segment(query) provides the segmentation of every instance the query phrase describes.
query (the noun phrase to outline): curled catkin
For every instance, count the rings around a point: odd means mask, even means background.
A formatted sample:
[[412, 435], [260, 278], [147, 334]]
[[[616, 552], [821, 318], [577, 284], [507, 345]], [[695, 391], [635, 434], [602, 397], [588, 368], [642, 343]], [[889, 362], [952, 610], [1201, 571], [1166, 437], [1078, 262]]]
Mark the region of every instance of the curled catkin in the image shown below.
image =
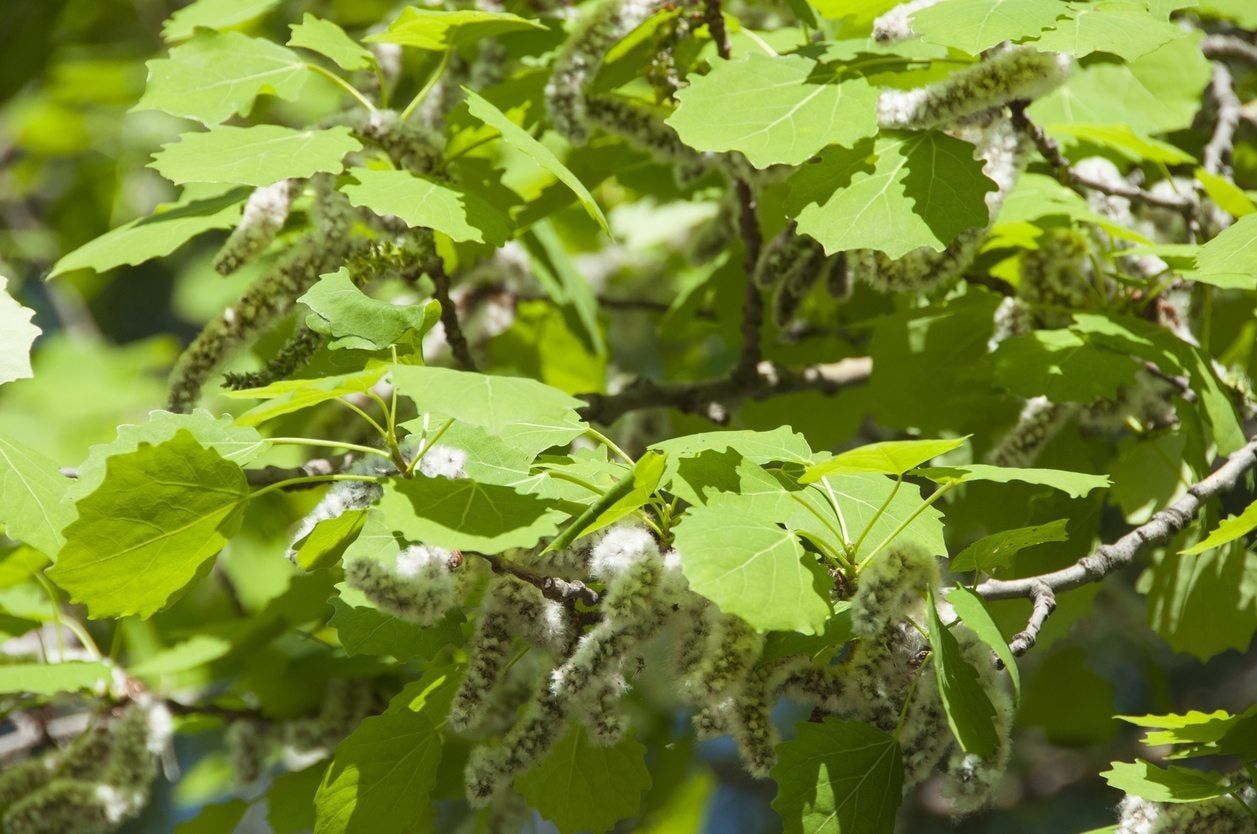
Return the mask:
[[400, 619], [426, 626], [434, 625], [461, 602], [466, 585], [462, 580], [466, 570], [451, 551], [426, 545], [410, 545], [400, 551], [392, 568], [369, 558], [356, 559], [346, 564], [346, 581], [352, 587], [360, 591], [381, 610]]
[[232, 722], [227, 728], [224, 735], [224, 749], [233, 779], [238, 784], [242, 786], [250, 785], [258, 781], [266, 770], [268, 759], [274, 750], [278, 737], [272, 724], [259, 720], [241, 719]]
[[907, 613], [919, 610], [928, 590], [939, 584], [938, 560], [924, 548], [915, 544], [896, 542], [883, 554], [874, 558], [859, 574], [859, 583], [851, 604], [853, 630], [861, 637], [873, 637], [902, 619]]
[[[1119, 805], [1120, 818], [1115, 834], [1251, 834], [1254, 829], [1253, 817], [1234, 796], [1223, 796], [1192, 803], [1159, 803], [1131, 795], [1125, 797]], [[1253, 807], [1254, 793], [1250, 786], [1240, 791], [1243, 803]]]
[[3, 818], [4, 831], [8, 834], [110, 834], [130, 816], [128, 803], [107, 785], [76, 779], [56, 779], [40, 790], [14, 803]]
[[187, 412], [195, 405], [208, 378], [243, 342], [291, 310], [297, 298], [318, 280], [320, 275], [335, 268], [352, 248], [350, 234], [353, 212], [345, 196], [335, 190], [332, 178], [324, 175], [311, 180], [316, 189], [311, 231], [281, 257], [265, 275], [247, 289], [238, 300], [204, 328], [180, 356], [171, 375], [168, 409], [175, 412]]
[[348, 125], [362, 141], [383, 151], [400, 168], [416, 173], [431, 173], [442, 166], [444, 159], [444, 142], [442, 134], [415, 123], [402, 121], [398, 113], [391, 110], [378, 110], [370, 113], [355, 111], [348, 120]]
[[589, 135], [587, 89], [611, 47], [662, 7], [662, 0], [600, 0], [580, 23], [565, 43], [555, 61], [550, 79], [545, 89], [545, 99], [551, 122], [558, 132], [577, 144], [587, 141]]
[[1050, 402], [1046, 397], [1035, 397], [1027, 401], [1020, 414], [1017, 423], [1009, 429], [987, 456], [987, 461], [992, 464], [1005, 467], [1023, 467], [1032, 464], [1042, 449], [1059, 431], [1076, 411], [1074, 404]]
[[1033, 308], [1036, 319], [1045, 326], [1062, 327], [1070, 324], [1072, 311], [1094, 305], [1101, 290], [1091, 256], [1090, 242], [1085, 234], [1071, 229], [1050, 230], [1040, 238], [1038, 248], [1024, 253], [1021, 258], [1018, 296]]
[[1002, 298], [993, 315], [992, 334], [987, 344], [988, 351], [993, 351], [1001, 344], [1011, 338], [1028, 333], [1034, 329], [1034, 320], [1033, 315], [1022, 300], [1014, 296]]
[[714, 699], [735, 688], [741, 681], [763, 650], [763, 637], [742, 619], [728, 615], [722, 615], [711, 633], [704, 656], [689, 682], [690, 695], [699, 703]]
[[48, 784], [54, 773], [49, 761], [43, 757], [36, 757], [6, 766], [0, 773], [0, 812], [15, 802]]
[[590, 688], [598, 686], [617, 671], [620, 663], [630, 652], [656, 632], [660, 624], [654, 598], [663, 578], [664, 564], [656, 543], [648, 531], [635, 525], [621, 524], [609, 528], [591, 552], [589, 566], [592, 574], [606, 583], [606, 590], [599, 605], [602, 617], [596, 625], [580, 637], [570, 657], [555, 669], [552, 675], [551, 687], [556, 697], [583, 699]]
[[483, 745], [473, 749], [465, 770], [465, 778], [468, 800], [473, 807], [484, 807], [505, 789], [515, 777], [543, 755], [561, 735], [561, 729], [567, 716], [568, 704], [543, 686], [526, 707], [519, 720], [496, 746]]
[[647, 105], [620, 96], [608, 95], [588, 98], [584, 105], [586, 122], [607, 132], [625, 139], [640, 149], [651, 154], [655, 159], [670, 166], [675, 180], [682, 187], [693, 184], [711, 169], [711, 156], [693, 150], [682, 142], [674, 129], [663, 121], [664, 114], [653, 110]]
[[213, 266], [220, 274], [229, 275], [264, 252], [275, 239], [287, 219], [293, 196], [294, 185], [291, 180], [282, 180], [271, 185], [255, 189], [246, 202], [240, 222], [217, 253]]
[[743, 765], [750, 774], [759, 778], [767, 777], [776, 761], [775, 748], [780, 739], [772, 719], [772, 710], [775, 700], [772, 690], [773, 671], [770, 665], [752, 669], [732, 699], [732, 721], [730, 731], [739, 749]]
[[453, 699], [449, 715], [449, 726], [456, 731], [463, 732], [476, 728], [482, 706], [494, 691], [501, 677], [508, 653], [513, 643], [516, 623], [510, 611], [498, 603], [499, 590], [510, 577], [495, 577], [485, 590], [485, 601], [480, 608], [474, 633], [467, 646], [468, 662], [463, 678]]
[[878, 103], [879, 125], [884, 129], [925, 129], [946, 127], [1016, 100], [1034, 100], [1060, 86], [1068, 77], [1072, 63], [1068, 56], [1050, 52], [1040, 52], [1028, 46], [1015, 46], [1000, 51], [933, 84], [909, 90], [887, 90], [881, 93]]

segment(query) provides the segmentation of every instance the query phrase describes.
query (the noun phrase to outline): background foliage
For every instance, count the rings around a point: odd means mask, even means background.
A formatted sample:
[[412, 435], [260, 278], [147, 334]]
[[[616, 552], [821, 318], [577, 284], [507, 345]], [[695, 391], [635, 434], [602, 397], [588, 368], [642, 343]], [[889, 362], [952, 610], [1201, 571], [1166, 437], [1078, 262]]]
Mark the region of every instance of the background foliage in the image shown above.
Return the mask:
[[[112, 732], [93, 785], [153, 784], [99, 830], [209, 832], [478, 830], [805, 831], [1082, 831], [1114, 824], [1123, 794], [1162, 802], [1209, 801], [1252, 780], [1257, 561], [1250, 549], [1257, 268], [1254, 11], [1241, 0], [944, 0], [908, 16], [891, 1], [450, 5], [440, 10], [374, 0], [9, 0], [0, 18], [0, 520], [4, 786], [24, 761], [53, 761]], [[614, 611], [619, 574], [567, 570], [551, 555], [636, 517], [679, 553], [688, 597], [742, 619], [761, 664], [801, 656], [832, 672], [875, 642], [860, 616], [858, 565], [907, 550], [941, 557], [949, 606], [919, 608], [939, 738], [972, 754], [999, 758], [1005, 701], [1017, 700], [1011, 759], [977, 812], [955, 820], [945, 776], [916, 780], [900, 726], [795, 697], [762, 699], [783, 739], [771, 770], [748, 753], [748, 720], [699, 740], [657, 645], [617, 708], [632, 729], [607, 746], [586, 722], [550, 716], [544, 750], [485, 812], [468, 806], [463, 768], [481, 734], [447, 728], [493, 594], [489, 567], [564, 577]], [[388, 608], [349, 564], [398, 565], [398, 538], [459, 552], [474, 575], [448, 617]], [[133, 707], [174, 713], [172, 746], [148, 753], [124, 735]], [[525, 634], [521, 668], [538, 677], [571, 650]], [[73, 812], [66, 830], [48, 812], [28, 831], [88, 830], [88, 807], [71, 791], [47, 801]], [[1049, 599], [1023, 579], [1072, 568], [1084, 570]], [[566, 609], [591, 630], [586, 596]]]

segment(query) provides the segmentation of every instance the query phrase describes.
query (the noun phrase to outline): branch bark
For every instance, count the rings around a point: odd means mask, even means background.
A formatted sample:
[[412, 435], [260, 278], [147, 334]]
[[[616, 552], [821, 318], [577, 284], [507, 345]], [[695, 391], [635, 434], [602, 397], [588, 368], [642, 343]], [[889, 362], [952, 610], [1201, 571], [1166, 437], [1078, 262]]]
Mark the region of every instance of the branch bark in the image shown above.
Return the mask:
[[867, 357], [853, 357], [832, 363], [813, 365], [797, 370], [760, 361], [749, 378], [734, 375], [714, 380], [689, 383], [662, 383], [642, 378], [615, 394], [581, 394], [589, 404], [579, 411], [587, 421], [610, 424], [626, 413], [643, 409], [667, 407], [705, 416], [719, 423], [726, 422], [729, 404], [744, 399], [758, 400], [774, 395], [805, 391], [832, 394], [867, 382], [872, 370], [872, 360]]
[[1189, 198], [1157, 195], [1129, 184], [1119, 184], [1104, 182], [1083, 175], [1073, 168], [1055, 140], [1048, 136], [1041, 127], [1029, 119], [1025, 112], [1026, 102], [1015, 102], [1011, 107], [1013, 125], [1029, 137], [1061, 183], [1085, 196], [1088, 189], [1112, 196], [1123, 197], [1137, 203], [1178, 212], [1190, 218], [1195, 208], [1195, 202]]
[[432, 279], [434, 286], [434, 296], [440, 305], [440, 316], [446, 339], [456, 363], [465, 371], [476, 371], [476, 365], [460, 323], [457, 309], [450, 296], [450, 278], [438, 258], [426, 266], [425, 270]]
[[1229, 70], [1222, 63], [1214, 63], [1210, 85], [1210, 95], [1214, 99], [1217, 110], [1214, 128], [1211, 138], [1202, 151], [1202, 162], [1205, 170], [1216, 175], [1225, 175], [1229, 172], [1234, 139], [1242, 114], [1242, 104], [1235, 91], [1233, 79]]
[[1215, 34], [1205, 37], [1201, 44], [1202, 53], [1212, 60], [1222, 60], [1227, 59], [1243, 61], [1257, 66], [1257, 45], [1236, 36]]
[[1133, 529], [1113, 543], [1100, 545], [1096, 550], [1066, 568], [1032, 577], [1008, 580], [989, 580], [978, 585], [976, 592], [986, 600], [1043, 597], [1045, 587], [1054, 594], [1100, 580], [1131, 563], [1143, 551], [1165, 543], [1189, 524], [1208, 500], [1234, 488], [1243, 476], [1257, 467], [1257, 436], [1246, 445], [1234, 453], [1214, 472], [1189, 488], [1184, 495], [1158, 512], [1147, 522]]
[[[762, 294], [754, 279], [763, 243], [757, 212], [757, 200], [750, 184], [745, 178], [737, 177], [733, 184], [739, 207], [739, 225], [745, 249], [745, 295], [742, 330], [743, 343], [738, 364], [732, 376], [745, 381], [754, 380], [762, 357], [761, 336], [764, 314], [764, 306]], [[719, 57], [725, 60], [731, 59], [731, 47], [720, 0], [705, 0], [705, 17]]]

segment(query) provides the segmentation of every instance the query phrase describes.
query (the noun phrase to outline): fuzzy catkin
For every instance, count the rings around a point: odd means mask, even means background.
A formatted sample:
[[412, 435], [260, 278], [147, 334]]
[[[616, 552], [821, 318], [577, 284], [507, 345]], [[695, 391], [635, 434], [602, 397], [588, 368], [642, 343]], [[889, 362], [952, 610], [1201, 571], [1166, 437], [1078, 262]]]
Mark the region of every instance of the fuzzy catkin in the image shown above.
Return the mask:
[[230, 275], [265, 251], [275, 239], [287, 220], [293, 196], [294, 182], [286, 179], [273, 184], [255, 189], [246, 202], [240, 222], [217, 253], [213, 265], [220, 274]]
[[589, 122], [591, 115], [588, 108], [587, 89], [611, 47], [662, 7], [662, 0], [600, 0], [580, 23], [561, 49], [555, 61], [550, 79], [545, 88], [546, 105], [552, 123], [558, 132], [574, 143], [581, 144], [589, 139]]
[[[1250, 813], [1232, 796], [1223, 796], [1198, 802], [1184, 803], [1159, 803], [1134, 796], [1126, 796], [1119, 805], [1120, 819], [1115, 834], [1252, 834], [1257, 828]], [[1254, 801], [1253, 790], [1249, 789], [1241, 791], [1244, 802], [1251, 807]]]
[[360, 591], [381, 610], [403, 620], [426, 626], [434, 625], [460, 603], [466, 585], [459, 580], [465, 572], [462, 567], [454, 567], [455, 557], [451, 551], [426, 545], [409, 545], [399, 553], [393, 568], [371, 559], [356, 559], [346, 564], [346, 583]]
[[1000, 51], [933, 84], [910, 90], [886, 90], [878, 97], [878, 123], [884, 130], [907, 129], [920, 130], [950, 126], [970, 117], [989, 111], [1016, 100], [1032, 100], [1051, 92], [1068, 78], [1072, 62], [1067, 56], [1058, 53], [1040, 52], [1028, 46], [1014, 46]]
[[247, 289], [238, 300], [204, 328], [178, 359], [170, 378], [169, 409], [175, 412], [187, 412], [196, 404], [204, 385], [214, 371], [246, 340], [291, 310], [297, 298], [318, 280], [320, 275], [335, 268], [353, 247], [350, 237], [353, 210], [344, 195], [336, 191], [331, 177], [323, 175], [311, 180], [316, 189], [311, 231], [283, 255], [266, 274]]
[[506, 579], [498, 576], [486, 587], [485, 600], [478, 613], [475, 631], [467, 646], [468, 662], [463, 678], [453, 698], [449, 715], [449, 726], [456, 731], [465, 732], [475, 728], [482, 705], [488, 700], [497, 686], [510, 649], [514, 642], [514, 621], [510, 612], [497, 603], [497, 591]]
[[893, 43], [911, 39], [917, 36], [911, 25], [912, 14], [935, 5], [942, 0], [912, 0], [896, 6], [874, 20], [872, 34], [873, 38], [880, 43]]
[[1074, 404], [1052, 402], [1045, 397], [1037, 397], [1027, 400], [1015, 425], [1008, 430], [986, 456], [987, 462], [1001, 467], [1023, 467], [1032, 464], [1042, 449], [1072, 417], [1076, 410]]
[[473, 750], [465, 770], [465, 778], [468, 800], [473, 807], [484, 807], [505, 789], [517, 775], [546, 753], [558, 739], [568, 712], [568, 703], [543, 687], [528, 704], [519, 720], [496, 746], [483, 745]]
[[694, 150], [682, 142], [674, 129], [665, 123], [662, 114], [655, 112], [646, 105], [620, 96], [607, 95], [589, 98], [584, 104], [584, 114], [586, 123], [625, 139], [657, 160], [670, 166], [675, 180], [682, 187], [692, 184], [706, 174], [711, 168], [713, 157]]
[[634, 525], [621, 524], [610, 527], [590, 554], [590, 572], [607, 583], [600, 605], [602, 619], [579, 639], [571, 656], [553, 671], [551, 686], [553, 693], [560, 698], [584, 699], [588, 690], [615, 673], [622, 659], [657, 630], [660, 624], [653, 597], [663, 581], [664, 565], [656, 543], [648, 531]]
[[699, 702], [716, 698], [737, 686], [763, 650], [763, 637], [743, 620], [732, 615], [722, 615], [708, 640], [707, 650], [688, 684], [693, 696]]

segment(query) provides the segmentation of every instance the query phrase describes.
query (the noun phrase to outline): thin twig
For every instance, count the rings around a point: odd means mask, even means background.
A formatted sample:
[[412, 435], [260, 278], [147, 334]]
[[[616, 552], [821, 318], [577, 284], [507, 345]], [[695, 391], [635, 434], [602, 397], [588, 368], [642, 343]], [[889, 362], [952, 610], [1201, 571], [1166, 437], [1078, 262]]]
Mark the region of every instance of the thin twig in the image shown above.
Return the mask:
[[440, 306], [440, 316], [446, 339], [456, 362], [463, 370], [472, 371], [476, 370], [476, 365], [460, 323], [457, 309], [450, 295], [450, 279], [439, 259], [435, 259], [425, 268], [434, 283], [434, 295]]
[[740, 400], [759, 400], [775, 395], [806, 391], [829, 394], [866, 383], [872, 371], [872, 361], [867, 357], [854, 357], [831, 363], [814, 365], [795, 370], [764, 362], [760, 362], [751, 378], [742, 378], [734, 375], [714, 380], [689, 383], [663, 383], [641, 378], [615, 394], [585, 394], [580, 396], [589, 404], [579, 411], [586, 421], [610, 424], [626, 413], [651, 408], [674, 408], [687, 413], [700, 414], [721, 424], [727, 420], [729, 405]]
[[495, 573], [511, 575], [534, 586], [548, 599], [562, 603], [581, 601], [591, 606], [599, 604], [600, 595], [579, 580], [569, 580], [558, 577], [544, 576], [494, 554], [473, 553], [488, 562]]
[[[1032, 612], [1024, 629], [1013, 637], [1008, 645], [1014, 656], [1022, 656], [1033, 647], [1043, 626], [1056, 607], [1055, 593], [1048, 584], [1040, 582], [1034, 586], [1031, 592]], [[1003, 668], [1003, 661], [996, 657], [996, 668]]]
[[1202, 53], [1211, 60], [1220, 60], [1227, 59], [1244, 61], [1257, 66], [1257, 45], [1236, 36], [1216, 34], [1205, 37], [1201, 44]]
[[1229, 175], [1235, 134], [1241, 118], [1242, 104], [1235, 91], [1233, 79], [1229, 70], [1222, 63], [1214, 63], [1209, 90], [1217, 109], [1215, 124], [1211, 137], [1202, 152], [1202, 163], [1207, 172], [1217, 175]]
[[[753, 380], [762, 358], [761, 333], [764, 315], [763, 298], [754, 278], [762, 246], [762, 237], [757, 214], [757, 202], [753, 189], [744, 178], [737, 177], [733, 184], [739, 207], [739, 225], [745, 251], [745, 295], [742, 328], [742, 349], [733, 376], [744, 381]], [[720, 0], [705, 0], [705, 15], [709, 30], [720, 58], [730, 60], [731, 48]]]
[[1189, 198], [1154, 194], [1130, 184], [1101, 181], [1081, 174], [1072, 166], [1061, 150], [1059, 145], [1025, 114], [1025, 102], [1015, 102], [1011, 107], [1013, 125], [1029, 137], [1061, 183], [1085, 196], [1088, 190], [1125, 198], [1137, 203], [1178, 212], [1189, 216], [1194, 211], [1195, 202]]
[[1110, 574], [1132, 563], [1138, 554], [1149, 548], [1164, 544], [1189, 524], [1208, 500], [1234, 488], [1245, 474], [1257, 467], [1257, 437], [1234, 453], [1214, 472], [1189, 488], [1185, 494], [1152, 516], [1149, 521], [1135, 528], [1111, 544], [1104, 544], [1072, 565], [1062, 569], [1036, 576], [1009, 580], [989, 580], [977, 586], [976, 592], [986, 600], [1021, 598], [1034, 599], [1036, 594], [1042, 594], [1043, 587], [1057, 593], [1101, 580]]

